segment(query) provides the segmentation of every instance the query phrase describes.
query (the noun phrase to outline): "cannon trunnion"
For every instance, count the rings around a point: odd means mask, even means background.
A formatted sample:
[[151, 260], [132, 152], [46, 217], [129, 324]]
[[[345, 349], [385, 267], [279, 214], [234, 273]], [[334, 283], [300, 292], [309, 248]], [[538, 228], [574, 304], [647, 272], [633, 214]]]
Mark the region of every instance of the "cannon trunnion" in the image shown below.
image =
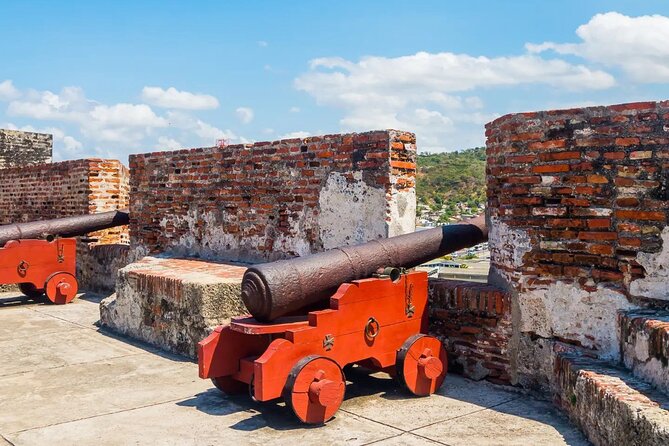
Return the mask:
[[210, 378], [221, 391], [231, 394], [249, 392], [256, 401], [269, 401], [281, 397], [303, 423], [321, 424], [332, 418], [344, 399], [346, 380], [343, 369], [346, 365], [355, 364], [391, 374], [413, 394], [423, 396], [434, 393], [442, 384], [447, 370], [446, 350], [438, 339], [424, 334], [427, 329], [427, 273], [416, 271], [392, 276], [363, 279], [341, 284], [330, 300], [329, 308], [310, 312], [304, 316], [290, 316], [277, 319], [272, 323], [262, 323], [250, 317], [234, 319], [229, 325], [217, 327], [212, 334], [198, 344], [199, 374], [201, 378]]

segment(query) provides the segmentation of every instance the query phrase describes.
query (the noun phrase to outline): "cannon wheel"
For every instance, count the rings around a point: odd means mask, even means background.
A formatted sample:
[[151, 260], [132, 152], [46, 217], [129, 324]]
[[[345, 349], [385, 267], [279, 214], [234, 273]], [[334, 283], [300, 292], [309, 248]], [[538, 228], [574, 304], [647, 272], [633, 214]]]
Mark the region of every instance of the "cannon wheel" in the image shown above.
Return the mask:
[[344, 399], [345, 389], [345, 378], [342, 369], [335, 361], [322, 356], [312, 355], [299, 360], [291, 371], [284, 387], [283, 396], [287, 404], [301, 422], [309, 424], [323, 424], [332, 418], [339, 408]]
[[30, 299], [37, 300], [41, 298], [44, 294], [44, 289], [38, 289], [34, 284], [30, 283], [20, 283], [18, 285], [20, 292]]
[[396, 363], [396, 378], [413, 394], [419, 396], [427, 396], [437, 391], [442, 384], [447, 372], [447, 353], [442, 343], [436, 338], [421, 333], [408, 338], [398, 351]]
[[78, 290], [78, 283], [74, 275], [66, 272], [56, 272], [47, 278], [45, 285], [45, 292], [48, 300], [55, 304], [66, 304], [72, 301], [76, 297]]
[[218, 390], [227, 395], [236, 395], [243, 394], [249, 391], [249, 385], [243, 382], [234, 379], [230, 376], [220, 376], [222, 377], [211, 378], [212, 382]]

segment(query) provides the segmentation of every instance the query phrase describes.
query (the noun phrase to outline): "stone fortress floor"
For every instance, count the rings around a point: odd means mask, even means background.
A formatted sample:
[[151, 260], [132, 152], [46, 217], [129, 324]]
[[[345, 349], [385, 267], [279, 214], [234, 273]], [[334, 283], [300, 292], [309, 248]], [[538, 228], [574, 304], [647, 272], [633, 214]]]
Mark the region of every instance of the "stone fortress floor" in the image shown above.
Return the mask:
[[363, 369], [355, 368], [350, 372], [345, 401], [334, 419], [323, 427], [306, 427], [298, 423], [283, 404], [256, 404], [247, 397], [225, 397], [209, 381], [198, 379], [196, 364], [98, 329], [98, 303], [104, 296], [85, 294], [68, 306], [55, 306], [23, 301], [14, 293], [0, 293], [0, 445], [222, 445], [226, 444], [249, 445], [317, 444], [376, 445], [588, 445], [583, 435], [548, 402], [534, 400], [514, 390], [449, 375], [440, 393], [427, 398], [411, 398], [385, 375], [367, 375]]

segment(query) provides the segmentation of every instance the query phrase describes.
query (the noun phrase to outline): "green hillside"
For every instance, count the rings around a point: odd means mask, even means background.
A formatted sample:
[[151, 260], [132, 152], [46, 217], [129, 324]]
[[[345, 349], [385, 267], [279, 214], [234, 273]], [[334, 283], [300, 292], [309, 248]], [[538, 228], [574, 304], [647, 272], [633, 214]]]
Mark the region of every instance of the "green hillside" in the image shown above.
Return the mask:
[[428, 214], [427, 207], [431, 216], [427, 218], [436, 222], [447, 222], [449, 218], [465, 213], [477, 213], [476, 209], [485, 204], [485, 167], [486, 161], [485, 148], [481, 147], [454, 152], [433, 154], [418, 154], [417, 190], [418, 216]]

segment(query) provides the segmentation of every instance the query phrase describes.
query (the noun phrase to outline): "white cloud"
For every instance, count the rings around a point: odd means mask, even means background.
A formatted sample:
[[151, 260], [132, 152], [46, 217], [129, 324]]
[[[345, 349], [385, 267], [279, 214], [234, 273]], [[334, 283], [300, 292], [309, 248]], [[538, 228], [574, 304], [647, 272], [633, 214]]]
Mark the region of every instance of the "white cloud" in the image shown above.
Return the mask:
[[291, 139], [300, 138], [302, 139], [311, 136], [311, 133], [306, 131], [297, 131], [293, 132], [287, 133], [279, 137], [279, 139]]
[[237, 117], [241, 123], [246, 124], [250, 123], [254, 118], [254, 110], [248, 107], [238, 107], [235, 112]]
[[185, 113], [173, 111], [168, 113], [167, 118], [171, 127], [196, 135], [199, 139], [195, 145], [202, 145], [213, 146], [217, 140], [224, 139], [230, 142], [244, 142], [243, 139], [230, 130], [223, 130]]
[[262, 47], [266, 47], [270, 44], [266, 41], [261, 40], [257, 42], [258, 46]]
[[180, 149], [184, 147], [180, 142], [172, 138], [166, 137], [161, 135], [158, 139], [158, 143], [154, 146], [156, 149], [163, 150], [176, 150]]
[[142, 99], [149, 104], [164, 108], [195, 110], [214, 109], [219, 107], [219, 102], [217, 98], [211, 95], [199, 93], [193, 93], [185, 91], [180, 91], [173, 87], [170, 87], [166, 90], [159, 87], [145, 86], [142, 91]]
[[168, 124], [166, 119], [155, 114], [147, 104], [136, 104], [122, 103], [110, 105], [101, 104], [87, 98], [81, 88], [75, 87], [67, 87], [58, 92], [29, 90], [19, 99], [10, 102], [7, 108], [7, 114], [11, 116], [17, 116], [40, 120], [78, 124], [81, 134], [94, 141], [101, 141], [122, 143], [132, 147], [137, 147], [140, 142], [156, 128], [164, 128]]
[[[548, 59], [529, 54], [506, 57], [477, 57], [465, 54], [421, 52], [411, 55], [392, 58], [382, 57], [364, 57], [357, 62], [335, 57], [314, 59], [310, 63], [310, 70], [295, 79], [295, 87], [313, 96], [318, 104], [336, 107], [345, 111], [340, 123], [343, 130], [367, 130], [375, 128], [396, 128], [417, 132], [423, 148], [455, 147], [459, 144], [481, 144], [483, 140], [482, 124], [495, 115], [484, 110], [485, 105], [478, 93], [489, 89], [532, 84], [545, 85], [561, 90], [606, 89], [616, 84], [614, 78], [606, 72], [558, 59]], [[466, 93], [476, 91], [476, 95]]]
[[19, 90], [14, 87], [12, 80], [6, 80], [0, 83], [0, 100], [4, 101], [13, 99], [17, 98], [20, 94]]
[[299, 108], [300, 107], [294, 106], [289, 109], [290, 114], [291, 113], [298, 113], [302, 110]]
[[526, 48], [532, 53], [539, 53], [550, 50], [563, 54], [577, 55], [590, 61], [608, 66], [618, 66], [635, 81], [644, 83], [669, 81], [669, 17], [658, 15], [631, 17], [615, 12], [610, 12], [603, 14], [597, 14], [586, 24], [580, 26], [576, 31], [577, 36], [581, 39], [581, 43], [563, 43], [545, 42], [541, 44], [527, 44]]

